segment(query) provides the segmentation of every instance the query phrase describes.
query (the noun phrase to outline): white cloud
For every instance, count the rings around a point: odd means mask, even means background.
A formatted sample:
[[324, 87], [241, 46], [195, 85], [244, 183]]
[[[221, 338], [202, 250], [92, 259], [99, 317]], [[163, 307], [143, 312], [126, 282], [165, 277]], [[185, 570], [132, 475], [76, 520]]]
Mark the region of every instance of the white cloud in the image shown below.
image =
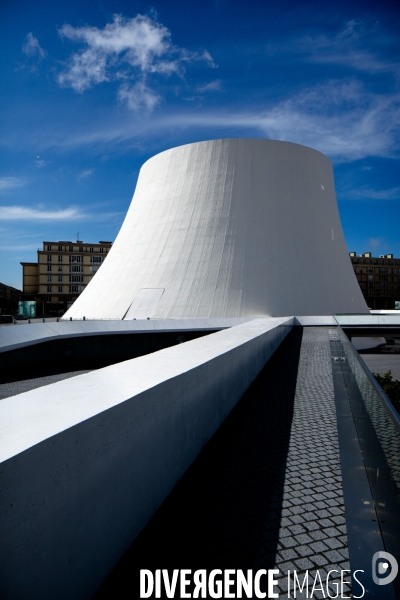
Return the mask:
[[10, 176], [8, 177], [0, 177], [0, 192], [16, 188], [23, 187], [26, 183], [26, 179], [22, 177], [14, 177]]
[[118, 93], [118, 99], [124, 103], [125, 101], [129, 109], [135, 110], [143, 108], [151, 111], [161, 100], [160, 96], [147, 87], [146, 83], [140, 81], [130, 87], [126, 84], [121, 86]]
[[36, 243], [37, 244], [14, 245], [10, 244], [4, 245], [0, 245], [0, 250], [4, 252], [5, 251], [29, 250], [33, 251], [38, 249], [38, 244]]
[[[44, 148], [58, 147], [68, 149], [90, 147], [110, 151], [117, 147], [140, 146], [145, 138], [147, 144], [164, 132], [171, 131], [171, 126], [177, 132], [193, 128], [193, 136], [197, 129], [207, 129], [209, 137], [264, 137], [294, 142], [312, 147], [324, 153], [337, 162], [350, 161], [371, 157], [398, 157], [400, 148], [400, 94], [381, 94], [370, 92], [356, 79], [326, 81], [322, 84], [304, 88], [290, 98], [262, 105], [255, 105], [242, 109], [216, 109], [211, 111], [201, 108], [195, 111], [190, 109], [166, 110], [149, 118], [137, 116], [127, 120], [125, 115], [114, 116], [106, 123], [87, 125], [84, 131], [67, 132], [63, 131], [46, 139], [43, 135], [34, 142]], [[131, 95], [129, 85], [125, 83], [120, 94], [125, 96], [120, 99], [146, 108], [146, 102], [159, 101], [140, 97], [138, 86]], [[147, 91], [143, 85], [142, 92]]]
[[29, 57], [37, 57], [41, 59], [45, 58], [47, 54], [45, 50], [41, 47], [37, 38], [36, 39], [30, 31], [26, 37], [26, 41], [22, 47], [22, 51]]
[[49, 161], [43, 160], [45, 159], [40, 159], [40, 157], [36, 157], [38, 158], [35, 161], [35, 166], [40, 169], [43, 168], [49, 164]]
[[400, 187], [397, 187], [389, 189], [384, 190], [380, 190], [369, 188], [360, 188], [352, 191], [346, 194], [347, 197], [354, 199], [367, 200], [365, 199], [376, 200], [400, 200]]
[[[294, 44], [296, 51], [307, 55], [312, 62], [337, 64], [372, 73], [399, 71], [399, 62], [393, 59], [393, 54], [391, 50], [392, 40], [380, 30], [379, 23], [359, 22], [350, 19], [336, 35], [321, 35], [313, 37], [309, 36], [301, 39]], [[398, 41], [393, 44], [398, 45]]]
[[221, 80], [217, 80], [213, 81], [206, 84], [201, 85], [197, 87], [197, 91], [201, 93], [216, 91], [220, 91], [222, 86], [221, 84]]
[[0, 206], [0, 221], [40, 221], [44, 222], [55, 221], [80, 221], [89, 220], [98, 222], [105, 221], [115, 218], [120, 218], [121, 212], [86, 212], [80, 208], [72, 206], [65, 209], [51, 210], [47, 210], [41, 205], [35, 208], [16, 205], [11, 206]]
[[355, 160], [371, 156], [395, 156], [400, 148], [399, 140], [400, 126], [400, 95], [384, 96], [368, 93], [361, 85], [354, 81], [330, 81], [325, 84], [306, 89], [292, 98], [280, 102], [269, 108], [244, 112], [212, 114], [190, 114], [175, 116], [176, 124], [198, 126], [216, 126], [239, 130], [244, 129], [251, 133], [256, 132], [270, 138], [298, 143], [312, 147], [337, 160]]
[[66, 23], [59, 31], [61, 36], [77, 43], [86, 44], [83, 50], [72, 55], [65, 68], [57, 77], [58, 83], [64, 87], [71, 87], [77, 92], [82, 92], [96, 84], [123, 79], [136, 80], [134, 85], [124, 84], [119, 91], [119, 99], [125, 101], [130, 109], [146, 108], [151, 110], [159, 101], [157, 94], [150, 89], [146, 78], [154, 74], [169, 76], [173, 73], [180, 75], [184, 74], [184, 64], [196, 61], [204, 61], [210, 66], [215, 66], [209, 53], [205, 50], [201, 52], [194, 52], [172, 45], [170, 32], [166, 27], [147, 16], [139, 15], [129, 20], [121, 15], [114, 15], [113, 22], [108, 24], [102, 29], [87, 26], [74, 28]]
[[83, 170], [78, 174], [77, 179], [80, 180], [85, 179], [89, 177], [94, 174], [94, 169], [85, 169], [87, 170]]
[[375, 238], [373, 237], [368, 239], [368, 244], [370, 248], [375, 250], [378, 248], [387, 249], [388, 247], [387, 243], [385, 242], [385, 238], [382, 236], [380, 236]]
[[82, 217], [80, 209], [73, 207], [61, 210], [46, 210], [42, 208], [33, 208], [13, 205], [15, 206], [0, 206], [0, 220], [11, 221], [17, 220], [32, 221], [57, 221], [76, 220]]

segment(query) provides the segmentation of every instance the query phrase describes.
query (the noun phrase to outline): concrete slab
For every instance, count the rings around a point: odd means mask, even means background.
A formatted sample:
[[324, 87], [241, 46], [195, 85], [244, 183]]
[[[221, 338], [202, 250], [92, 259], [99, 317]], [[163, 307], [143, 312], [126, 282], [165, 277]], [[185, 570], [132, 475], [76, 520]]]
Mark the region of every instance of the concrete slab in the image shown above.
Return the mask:
[[59, 600], [89, 598], [165, 498], [292, 328], [294, 319], [259, 319], [151, 354], [15, 396], [0, 402], [1, 517], [0, 584], [4, 599]]

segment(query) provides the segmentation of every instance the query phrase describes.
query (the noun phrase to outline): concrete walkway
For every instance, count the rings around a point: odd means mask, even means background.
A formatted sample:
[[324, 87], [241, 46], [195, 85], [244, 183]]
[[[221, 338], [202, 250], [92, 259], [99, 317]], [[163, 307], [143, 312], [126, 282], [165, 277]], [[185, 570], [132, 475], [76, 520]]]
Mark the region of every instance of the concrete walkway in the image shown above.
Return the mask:
[[325, 327], [295, 328], [257, 379], [146, 527], [94, 597], [98, 600], [109, 598], [128, 598], [139, 589], [139, 570], [143, 568], [152, 570], [170, 568], [243, 569], [279, 568], [284, 574], [280, 581], [281, 594], [287, 589], [286, 571], [296, 569], [298, 574], [308, 569], [312, 574], [318, 569], [322, 578], [331, 569], [349, 569], [345, 520], [328, 331]]
[[80, 370], [71, 372], [54, 374], [50, 375], [5, 383], [0, 383], [0, 400], [34, 389], [48, 385], [66, 379], [89, 372], [89, 370]]

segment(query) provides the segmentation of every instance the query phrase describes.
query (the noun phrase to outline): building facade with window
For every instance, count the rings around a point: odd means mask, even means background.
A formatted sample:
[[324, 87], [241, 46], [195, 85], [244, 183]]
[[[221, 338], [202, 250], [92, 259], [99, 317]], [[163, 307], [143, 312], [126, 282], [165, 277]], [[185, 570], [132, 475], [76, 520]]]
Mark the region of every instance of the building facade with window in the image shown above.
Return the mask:
[[42, 250], [38, 250], [38, 263], [21, 262], [23, 270], [23, 294], [25, 299], [37, 300], [37, 315], [61, 315], [69, 308], [89, 283], [103, 263], [113, 243], [102, 241], [95, 243], [90, 243], [63, 241], [54, 242], [44, 241]]
[[373, 257], [371, 251], [357, 256], [356, 252], [350, 252], [350, 259], [360, 287], [369, 308], [374, 309], [396, 309], [395, 303], [400, 301], [400, 258], [394, 258], [394, 254], [381, 255], [377, 257]]

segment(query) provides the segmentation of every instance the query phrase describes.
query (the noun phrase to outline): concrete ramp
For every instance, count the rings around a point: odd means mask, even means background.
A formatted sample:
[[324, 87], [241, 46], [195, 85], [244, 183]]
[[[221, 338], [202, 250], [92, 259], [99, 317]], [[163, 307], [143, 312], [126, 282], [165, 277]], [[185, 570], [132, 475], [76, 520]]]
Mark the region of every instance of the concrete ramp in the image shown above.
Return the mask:
[[2, 400], [0, 404], [0, 460], [1, 464], [0, 533], [0, 586], [3, 600], [77, 600], [90, 598], [254, 380], [293, 326], [294, 318], [266, 318], [253, 321], [157, 352]]

